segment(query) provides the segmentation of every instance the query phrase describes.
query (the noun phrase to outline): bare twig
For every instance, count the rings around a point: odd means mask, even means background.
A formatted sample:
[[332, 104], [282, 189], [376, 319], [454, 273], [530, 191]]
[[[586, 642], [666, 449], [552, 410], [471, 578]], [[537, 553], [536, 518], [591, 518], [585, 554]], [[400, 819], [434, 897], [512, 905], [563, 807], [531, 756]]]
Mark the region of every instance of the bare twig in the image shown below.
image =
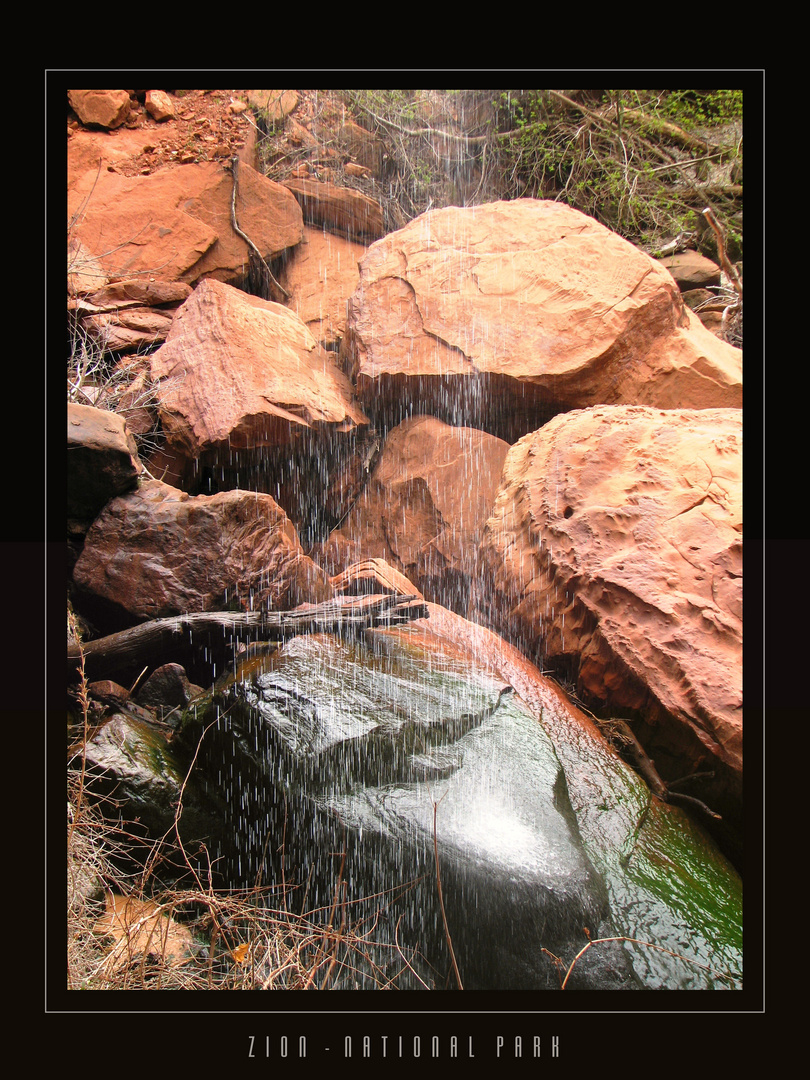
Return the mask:
[[738, 272], [728, 258], [726, 251], [724, 235], [714, 212], [710, 207], [706, 207], [702, 213], [712, 229], [716, 239], [721, 266], [729, 279], [741, 302], [742, 299], [742, 284]]
[[[739, 978], [731, 973], [718, 971], [693, 959], [656, 944], [627, 936], [621, 936], [592, 939], [586, 926], [584, 932], [588, 938], [586, 945], [578, 952], [568, 967], [564, 978], [561, 983], [561, 989], [565, 990], [574, 968], [583, 955], [593, 946], [611, 943], [625, 943], [637, 945], [652, 949], [666, 954], [674, 958], [695, 966], [709, 973], [718, 979], [728, 982], [740, 982]], [[547, 950], [543, 950], [560, 968], [564, 966], [563, 961]]]
[[239, 161], [238, 156], [233, 156], [231, 163], [233, 182], [231, 208], [231, 219], [232, 227], [239, 237], [245, 241], [251, 251], [260, 262], [272, 285], [284, 299], [289, 299], [289, 294], [280, 284], [272, 273], [266, 261], [259, 250], [250, 238], [239, 227], [236, 216], [236, 203], [238, 183], [238, 175]]

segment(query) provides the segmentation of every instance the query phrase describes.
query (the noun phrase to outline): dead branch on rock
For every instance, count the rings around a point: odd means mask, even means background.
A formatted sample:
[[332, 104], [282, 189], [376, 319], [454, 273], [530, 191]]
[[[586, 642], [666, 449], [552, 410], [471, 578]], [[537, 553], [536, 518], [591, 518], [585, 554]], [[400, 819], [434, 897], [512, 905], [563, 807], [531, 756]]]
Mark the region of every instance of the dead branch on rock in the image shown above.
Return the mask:
[[427, 606], [417, 595], [390, 594], [382, 596], [343, 597], [315, 605], [304, 605], [291, 611], [261, 612], [200, 612], [153, 620], [84, 644], [68, 646], [68, 678], [74, 678], [83, 661], [92, 679], [109, 678], [136, 665], [167, 663], [204, 649], [224, 651], [227, 646], [237, 642], [254, 643], [260, 640], [278, 641], [307, 633], [326, 633], [349, 634], [377, 625], [394, 625], [429, 616]]
[[722, 309], [721, 334], [724, 339], [734, 345], [742, 346], [742, 282], [737, 270], [727, 256], [724, 233], [712, 208], [708, 207], [701, 212], [715, 235], [719, 259], [723, 270], [731, 285], [731, 289], [726, 288], [725, 291], [730, 300]]
[[[731, 984], [740, 982], [739, 976], [726, 972], [721, 972], [693, 959], [656, 944], [631, 937], [621, 936], [592, 939], [588, 928], [583, 926], [583, 931], [588, 940], [567, 968], [564, 961], [547, 949], [541, 949], [555, 965], [560, 973], [561, 983], [561, 989], [565, 990], [574, 968], [578, 962], [589, 949], [595, 946], [612, 943], [625, 943], [640, 946], [661, 952], [674, 958], [702, 969], [718, 980]], [[566, 975], [561, 975], [564, 970]]]
[[250, 252], [256, 259], [262, 275], [266, 275], [269, 292], [271, 286], [276, 292], [276, 296], [288, 300], [290, 295], [280, 284], [272, 273], [266, 261], [259, 250], [249, 237], [239, 227], [236, 216], [236, 203], [238, 184], [238, 173], [239, 161], [238, 156], [233, 156], [231, 163], [231, 168], [233, 179], [231, 210], [231, 221], [233, 229], [237, 234], [248, 246]]
[[617, 740], [633, 759], [637, 770], [647, 783], [651, 791], [660, 798], [666, 800], [667, 796], [667, 787], [655, 768], [653, 761], [646, 753], [627, 723], [619, 719], [613, 718], [606, 722], [609, 726], [611, 735]]
[[708, 816], [716, 820], [722, 820], [721, 816], [712, 810], [699, 799], [672, 790], [672, 784], [667, 784], [660, 776], [654, 764], [626, 722], [615, 717], [607, 721], [596, 721], [601, 726], [609, 728], [610, 735], [620, 742], [632, 759], [637, 770], [647, 783], [652, 793], [663, 801], [684, 803], [695, 807]]
[[362, 109], [367, 116], [388, 129], [412, 138], [426, 135], [439, 139], [458, 143], [467, 146], [484, 146], [489, 138], [484, 135], [478, 136], [454, 133], [443, 126], [428, 126], [416, 128], [407, 127], [398, 121], [381, 115], [366, 106], [362, 106], [357, 101], [357, 107]]

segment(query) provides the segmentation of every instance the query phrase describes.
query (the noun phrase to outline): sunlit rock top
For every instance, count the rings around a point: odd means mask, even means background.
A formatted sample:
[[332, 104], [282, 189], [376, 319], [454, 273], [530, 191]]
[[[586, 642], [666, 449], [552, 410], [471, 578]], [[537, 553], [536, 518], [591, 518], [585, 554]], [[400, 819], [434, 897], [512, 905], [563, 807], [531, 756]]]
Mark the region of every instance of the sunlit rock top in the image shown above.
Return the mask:
[[741, 403], [741, 352], [714, 337], [684, 305], [674, 278], [659, 263], [591, 218], [560, 203], [526, 199], [467, 208], [452, 207], [426, 213], [371, 246], [362, 261], [360, 282], [350, 304], [346, 350], [360, 397], [368, 411], [386, 411], [395, 422], [403, 401], [413, 401], [453, 424], [470, 423], [510, 439], [534, 429], [557, 412], [590, 405], [632, 403], [668, 407], [738, 407]]

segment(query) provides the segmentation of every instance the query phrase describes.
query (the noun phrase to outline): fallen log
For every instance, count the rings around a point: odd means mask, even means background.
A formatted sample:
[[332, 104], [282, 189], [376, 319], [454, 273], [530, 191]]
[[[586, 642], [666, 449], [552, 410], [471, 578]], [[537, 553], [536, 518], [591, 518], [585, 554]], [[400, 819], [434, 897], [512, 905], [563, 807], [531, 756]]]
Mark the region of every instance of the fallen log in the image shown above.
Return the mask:
[[344, 596], [320, 604], [304, 605], [290, 611], [252, 612], [199, 612], [153, 620], [104, 637], [68, 647], [68, 679], [74, 679], [83, 665], [86, 677], [91, 680], [108, 679], [136, 669], [173, 662], [186, 663], [191, 660], [214, 667], [218, 658], [224, 658], [228, 647], [240, 643], [250, 644], [260, 641], [280, 641], [300, 634], [319, 633], [352, 634], [372, 626], [401, 624], [415, 619], [428, 617], [428, 607], [421, 598], [413, 595], [388, 594], [384, 595]]

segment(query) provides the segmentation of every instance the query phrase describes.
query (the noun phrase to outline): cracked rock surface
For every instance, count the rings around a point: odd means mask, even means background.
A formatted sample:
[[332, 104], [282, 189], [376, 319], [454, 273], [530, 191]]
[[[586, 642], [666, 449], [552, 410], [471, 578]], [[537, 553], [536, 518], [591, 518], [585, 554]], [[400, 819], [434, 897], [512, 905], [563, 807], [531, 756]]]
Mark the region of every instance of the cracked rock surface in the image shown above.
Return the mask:
[[562, 204], [535, 200], [517, 200], [464, 209], [455, 207], [429, 212], [371, 246], [360, 263], [360, 282], [351, 300], [346, 349], [358, 395], [367, 411], [391, 411], [390, 422], [400, 422], [396, 402], [412, 401], [450, 423], [478, 426], [510, 441], [536, 428], [558, 412], [589, 405], [641, 403], [666, 408], [740, 407], [741, 401], [741, 353], [706, 330], [684, 303], [674, 279], [662, 265], [585, 215]]

